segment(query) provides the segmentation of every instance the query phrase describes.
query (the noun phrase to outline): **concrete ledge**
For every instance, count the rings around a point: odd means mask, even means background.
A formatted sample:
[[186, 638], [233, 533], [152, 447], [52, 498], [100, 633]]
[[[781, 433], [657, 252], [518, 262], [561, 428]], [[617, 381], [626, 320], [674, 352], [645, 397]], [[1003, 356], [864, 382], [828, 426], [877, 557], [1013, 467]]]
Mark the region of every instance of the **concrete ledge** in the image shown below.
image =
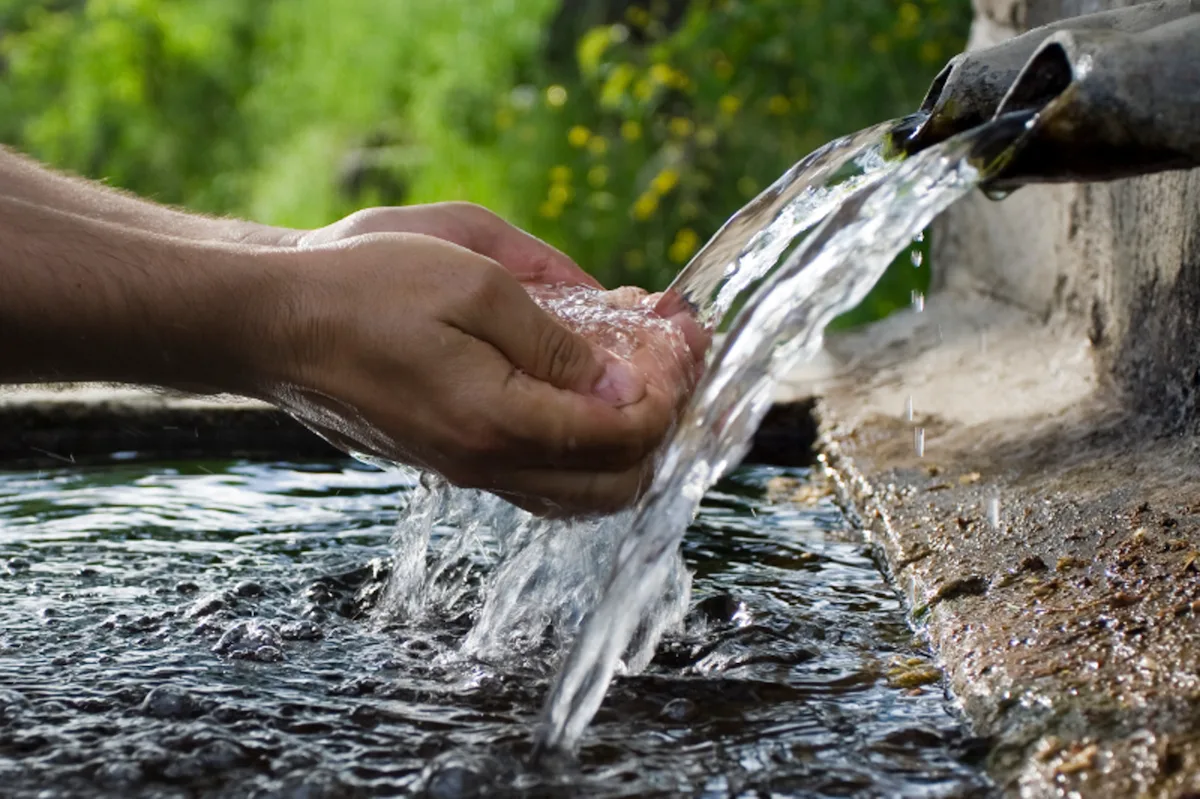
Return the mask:
[[[96, 384], [65, 384], [0, 388], [0, 465], [16, 468], [38, 468], [80, 463], [100, 463], [134, 457], [147, 460], [212, 458], [279, 459], [328, 459], [345, 455], [287, 415], [269, 404], [234, 396], [199, 397], [137, 388]], [[754, 440], [748, 462], [794, 466], [812, 464], [817, 433], [812, 400], [807, 399], [778, 405], [769, 412]]]
[[789, 388], [793, 396], [818, 395], [822, 457], [844, 501], [882, 552], [977, 732], [994, 740], [990, 771], [1009, 793], [1022, 796], [1185, 796], [1200, 792], [1200, 495], [1200, 443], [1195, 438], [1159, 435], [1157, 426], [1127, 412], [1121, 396], [1096, 378], [1094, 346], [1085, 333], [1064, 320], [1049, 324], [1017, 308], [974, 294], [941, 293], [923, 314], [908, 313], [828, 343], [831, 367], [797, 376]]
[[19, 387], [0, 390], [0, 462], [15, 467], [49, 467], [72, 463], [107, 462], [115, 455], [154, 459], [227, 458], [322, 458], [340, 455], [334, 448], [283, 413], [266, 404], [235, 397], [198, 398], [133, 388], [89, 385]]

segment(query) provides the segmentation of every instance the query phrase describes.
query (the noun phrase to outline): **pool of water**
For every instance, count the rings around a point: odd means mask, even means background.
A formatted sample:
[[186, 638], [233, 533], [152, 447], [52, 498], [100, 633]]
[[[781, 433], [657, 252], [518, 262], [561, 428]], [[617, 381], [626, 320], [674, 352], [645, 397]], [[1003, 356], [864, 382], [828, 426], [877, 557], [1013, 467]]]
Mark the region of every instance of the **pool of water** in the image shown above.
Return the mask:
[[374, 625], [368, 613], [386, 578], [390, 538], [412, 485], [408, 478], [348, 463], [221, 462], [143, 463], [0, 474], [0, 789], [5, 796], [599, 796], [975, 797], [993, 791], [977, 766], [983, 752], [946, 701], [939, 679], [905, 620], [901, 603], [839, 512], [802, 469], [745, 467], [710, 492], [684, 544], [688, 566], [695, 571], [693, 606], [686, 629], [666, 638], [646, 673], [617, 679], [576, 760], [531, 764], [531, 735], [554, 665], [535, 657], [498, 666], [453, 657], [472, 611], [432, 628]]

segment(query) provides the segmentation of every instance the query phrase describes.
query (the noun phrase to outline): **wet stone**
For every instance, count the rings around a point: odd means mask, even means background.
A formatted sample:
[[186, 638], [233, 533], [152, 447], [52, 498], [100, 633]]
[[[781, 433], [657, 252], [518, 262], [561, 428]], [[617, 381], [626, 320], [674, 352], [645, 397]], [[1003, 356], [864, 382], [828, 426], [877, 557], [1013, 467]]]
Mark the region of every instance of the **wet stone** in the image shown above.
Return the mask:
[[233, 592], [236, 596], [249, 598], [261, 596], [265, 593], [263, 587], [258, 583], [251, 581], [241, 581], [233, 588]]
[[429, 799], [468, 799], [488, 795], [494, 791], [496, 781], [502, 772], [500, 764], [492, 758], [451, 752], [436, 759], [428, 765], [422, 775], [420, 795]]
[[696, 703], [689, 699], [685, 698], [676, 698], [666, 703], [659, 714], [663, 718], [675, 722], [686, 722], [695, 718], [698, 710]]
[[305, 641], [312, 641], [320, 639], [323, 635], [322, 629], [316, 624], [308, 619], [295, 622], [290, 622], [285, 624], [280, 627], [280, 635], [284, 640]]
[[232, 658], [270, 662], [282, 660], [283, 638], [274, 626], [258, 620], [248, 620], [238, 622], [228, 629], [213, 648], [214, 653]]
[[184, 614], [186, 618], [192, 619], [210, 615], [226, 607], [228, 602], [219, 594], [207, 594], [197, 599], [188, 609]]
[[697, 619], [713, 624], [727, 624], [732, 622], [735, 616], [742, 608], [742, 603], [731, 594], [723, 593], [708, 597], [698, 602], [690, 615]]
[[11, 574], [15, 574], [28, 571], [31, 567], [31, 563], [28, 559], [20, 557], [15, 557], [9, 559], [6, 563], [6, 569]]
[[355, 697], [373, 694], [380, 687], [381, 683], [377, 680], [367, 677], [359, 677], [337, 686], [330, 691], [331, 695], [342, 696], [351, 696]]
[[162, 685], [150, 691], [142, 702], [141, 709], [144, 714], [157, 718], [172, 719], [182, 719], [193, 718], [203, 714], [204, 709], [199, 701], [190, 693], [184, 689], [173, 685]]

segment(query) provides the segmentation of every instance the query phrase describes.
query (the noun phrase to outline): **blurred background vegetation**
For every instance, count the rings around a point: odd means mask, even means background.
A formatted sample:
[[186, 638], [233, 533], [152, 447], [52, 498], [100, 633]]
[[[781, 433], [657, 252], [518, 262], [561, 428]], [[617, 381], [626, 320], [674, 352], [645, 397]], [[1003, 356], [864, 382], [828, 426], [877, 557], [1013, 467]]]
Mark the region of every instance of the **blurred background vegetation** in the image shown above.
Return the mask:
[[[661, 289], [722, 222], [799, 158], [834, 137], [912, 111], [939, 67], [963, 46], [970, 16], [970, 0], [201, 0], [0, 0], [0, 140], [48, 162], [167, 203], [292, 227], [318, 227], [363, 206], [457, 199], [479, 202], [561, 248], [609, 285], [634, 284]], [[905, 255], [856, 316], [873, 317], [890, 311], [927, 282]]]

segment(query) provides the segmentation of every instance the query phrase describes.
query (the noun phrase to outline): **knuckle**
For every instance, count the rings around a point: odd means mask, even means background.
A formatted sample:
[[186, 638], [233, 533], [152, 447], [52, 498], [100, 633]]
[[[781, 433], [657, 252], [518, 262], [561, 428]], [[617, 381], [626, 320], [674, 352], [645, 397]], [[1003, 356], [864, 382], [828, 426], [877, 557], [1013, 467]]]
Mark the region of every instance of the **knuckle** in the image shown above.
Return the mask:
[[387, 225], [392, 213], [391, 208], [373, 207], [356, 211], [345, 219], [348, 229], [348, 234], [354, 236], [363, 235], [387, 229]]
[[536, 351], [536, 366], [540, 377], [553, 384], [560, 385], [579, 373], [586, 364], [589, 354], [585, 348], [580, 346], [571, 332], [556, 322], [550, 322], [542, 327], [538, 335]]
[[446, 203], [447, 210], [452, 214], [470, 225], [483, 226], [492, 226], [502, 221], [498, 215], [483, 206], [473, 203], [460, 201]]

